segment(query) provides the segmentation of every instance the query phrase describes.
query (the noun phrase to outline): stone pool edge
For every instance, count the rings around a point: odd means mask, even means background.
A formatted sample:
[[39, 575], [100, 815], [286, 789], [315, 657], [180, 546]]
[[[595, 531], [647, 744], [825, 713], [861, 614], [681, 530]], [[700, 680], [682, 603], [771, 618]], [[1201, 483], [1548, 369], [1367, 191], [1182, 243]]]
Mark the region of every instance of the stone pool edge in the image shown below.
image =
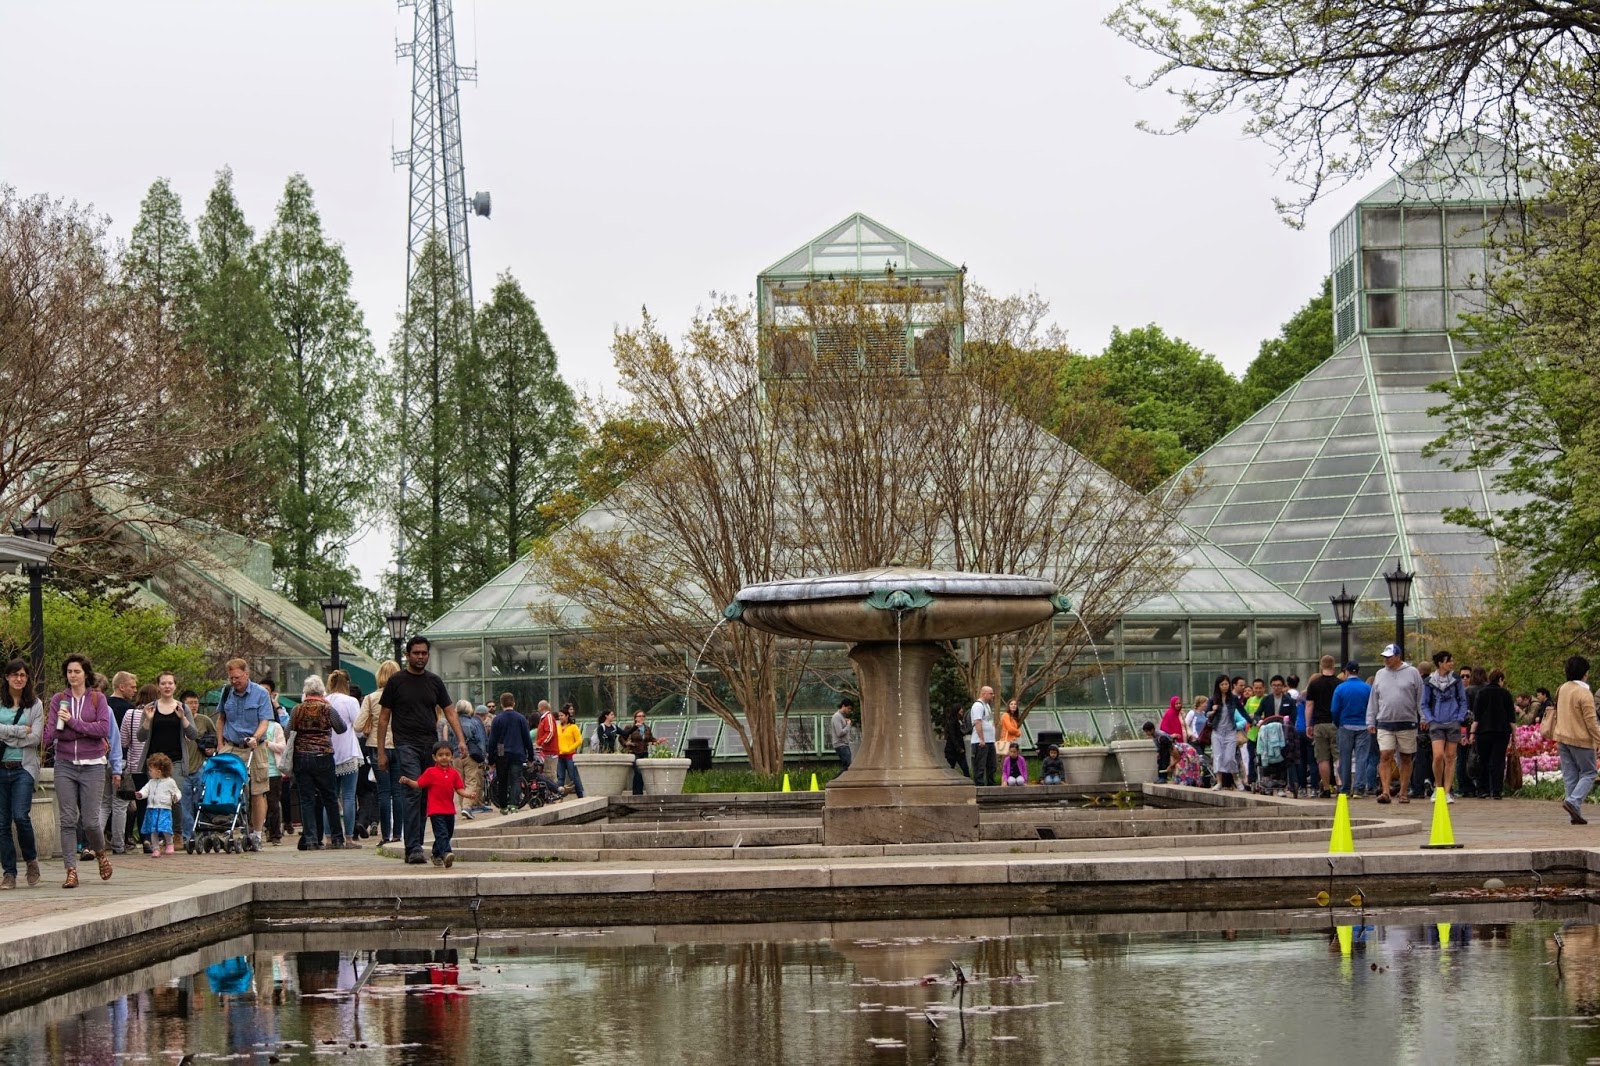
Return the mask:
[[[822, 907], [877, 889], [895, 890], [876, 899], [935, 900], [951, 886], [994, 886], [999, 893], [1030, 894], [1036, 907], [1051, 911], [1080, 898], [1088, 911], [1119, 897], [1150, 910], [1177, 887], [1252, 885], [1298, 899], [1308, 883], [1335, 877], [1343, 884], [1357, 878], [1374, 894], [1389, 883], [1415, 892], [1431, 878], [1528, 877], [1530, 870], [1567, 872], [1583, 885], [1600, 872], [1600, 848], [1528, 848], [1450, 851], [1115, 858], [1012, 856], [953, 861], [945, 857], [845, 863], [719, 861], [603, 870], [562, 867], [318, 877], [210, 879], [134, 900], [115, 901], [10, 925], [0, 932], [0, 987], [8, 1004], [64, 990], [91, 976], [141, 966], [171, 950], [254, 929], [272, 914], [348, 916], [353, 927], [363, 921], [351, 909], [391, 913], [396, 902], [423, 911], [460, 909], [466, 899], [481, 898], [490, 912], [532, 898], [565, 921], [562, 899], [603, 911], [608, 898], [632, 903], [652, 899], [664, 906], [651, 912], [651, 921], [704, 919], [677, 911], [694, 893], [748, 908], [811, 896]], [[971, 905], [967, 892], [956, 903]]]

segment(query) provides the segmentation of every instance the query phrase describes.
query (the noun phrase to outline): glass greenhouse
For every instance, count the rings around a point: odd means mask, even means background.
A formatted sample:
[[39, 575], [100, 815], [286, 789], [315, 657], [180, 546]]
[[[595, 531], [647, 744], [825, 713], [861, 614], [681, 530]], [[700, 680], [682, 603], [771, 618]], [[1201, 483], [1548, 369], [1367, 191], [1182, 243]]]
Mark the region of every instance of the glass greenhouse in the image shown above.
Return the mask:
[[1493, 490], [1490, 470], [1451, 470], [1452, 454], [1424, 457], [1423, 448], [1443, 432], [1443, 422], [1427, 412], [1443, 399], [1429, 387], [1458, 373], [1468, 351], [1448, 333], [1463, 314], [1482, 310], [1482, 278], [1496, 268], [1489, 238], [1520, 219], [1520, 201], [1530, 190], [1498, 144], [1481, 140], [1454, 142], [1432, 161], [1412, 167], [1364, 198], [1331, 234], [1336, 354], [1194, 460], [1191, 469], [1204, 469], [1204, 486], [1181, 512], [1187, 524], [1332, 620], [1330, 597], [1342, 588], [1389, 611], [1383, 573], [1398, 561], [1417, 575], [1412, 611], [1427, 614], [1430, 600], [1469, 594], [1475, 583], [1496, 573], [1496, 545], [1480, 535], [1444, 521], [1442, 510], [1462, 506], [1484, 515], [1513, 503]]

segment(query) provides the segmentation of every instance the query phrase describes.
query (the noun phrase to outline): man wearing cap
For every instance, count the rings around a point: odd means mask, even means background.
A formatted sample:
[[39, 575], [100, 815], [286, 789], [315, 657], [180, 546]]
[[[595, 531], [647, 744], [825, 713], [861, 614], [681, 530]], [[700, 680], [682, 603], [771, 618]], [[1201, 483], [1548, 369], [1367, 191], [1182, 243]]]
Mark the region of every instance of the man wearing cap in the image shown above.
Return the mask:
[[1399, 773], [1396, 789], [1400, 803], [1409, 803], [1406, 787], [1410, 777], [1412, 760], [1417, 750], [1417, 730], [1421, 715], [1423, 681], [1419, 672], [1403, 660], [1399, 646], [1391, 643], [1383, 648], [1384, 668], [1376, 673], [1371, 686], [1366, 718], [1369, 733], [1376, 737], [1380, 755], [1378, 772], [1380, 780], [1379, 803], [1390, 803], [1390, 783], [1398, 756]]
[[1348, 660], [1344, 665], [1330, 703], [1331, 720], [1337, 728], [1339, 791], [1350, 798], [1362, 794], [1363, 789], [1359, 784], [1370, 758], [1370, 747], [1373, 740], [1366, 729], [1366, 712], [1371, 687], [1361, 678], [1358, 663]]

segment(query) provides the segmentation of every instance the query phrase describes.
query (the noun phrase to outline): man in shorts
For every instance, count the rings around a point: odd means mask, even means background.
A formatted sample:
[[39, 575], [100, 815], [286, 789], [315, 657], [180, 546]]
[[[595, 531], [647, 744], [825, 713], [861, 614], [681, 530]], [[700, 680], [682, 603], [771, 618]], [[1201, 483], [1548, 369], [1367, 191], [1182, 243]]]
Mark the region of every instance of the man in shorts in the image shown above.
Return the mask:
[[[1320, 777], [1319, 798], [1327, 798], [1331, 796], [1333, 762], [1338, 740], [1338, 728], [1333, 717], [1333, 695], [1340, 682], [1335, 673], [1335, 658], [1331, 655], [1323, 655], [1320, 660], [1319, 673], [1310, 683], [1306, 692], [1306, 734], [1314, 751], [1314, 758]], [[1343, 791], [1349, 794], [1348, 782], [1343, 782]]]
[[1419, 672], [1409, 664], [1404, 662], [1398, 644], [1388, 644], [1383, 649], [1384, 667], [1374, 675], [1367, 707], [1368, 732], [1376, 736], [1380, 755], [1379, 768], [1380, 789], [1377, 802], [1390, 803], [1390, 780], [1394, 774], [1397, 756], [1399, 769], [1396, 787], [1400, 803], [1408, 803], [1407, 784], [1410, 778], [1412, 760], [1417, 750], [1417, 731], [1421, 716], [1423, 682]]
[[228, 684], [223, 688], [214, 716], [218, 729], [218, 754], [233, 752], [247, 763], [249, 774], [250, 814], [251, 838], [256, 848], [260, 848], [267, 807], [266, 794], [269, 784], [268, 750], [264, 738], [268, 724], [276, 719], [275, 707], [266, 689], [250, 681], [248, 663], [243, 658], [233, 658], [226, 665]]

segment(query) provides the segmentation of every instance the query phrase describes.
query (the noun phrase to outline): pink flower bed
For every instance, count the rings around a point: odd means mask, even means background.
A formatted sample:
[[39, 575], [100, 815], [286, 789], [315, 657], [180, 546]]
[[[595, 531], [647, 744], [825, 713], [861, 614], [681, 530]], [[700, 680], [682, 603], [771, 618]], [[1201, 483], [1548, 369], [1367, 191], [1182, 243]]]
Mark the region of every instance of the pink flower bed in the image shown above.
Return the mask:
[[1513, 743], [1520, 755], [1523, 774], [1559, 771], [1559, 757], [1556, 743], [1541, 736], [1537, 725], [1515, 726]]

